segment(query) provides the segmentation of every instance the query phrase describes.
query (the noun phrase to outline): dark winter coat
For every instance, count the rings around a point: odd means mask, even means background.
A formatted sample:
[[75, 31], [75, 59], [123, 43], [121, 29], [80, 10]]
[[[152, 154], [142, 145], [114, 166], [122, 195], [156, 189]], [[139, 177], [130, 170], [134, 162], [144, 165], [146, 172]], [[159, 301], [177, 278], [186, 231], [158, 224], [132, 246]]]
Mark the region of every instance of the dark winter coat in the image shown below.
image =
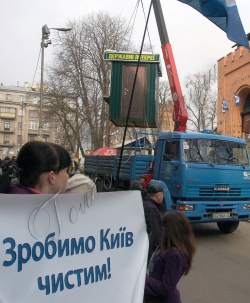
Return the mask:
[[3, 173], [8, 171], [9, 164], [10, 158], [8, 157], [6, 157], [2, 162], [1, 166], [2, 170]]
[[187, 266], [186, 260], [184, 256], [179, 249], [175, 248], [162, 253], [158, 250], [153, 257], [149, 264], [149, 276], [146, 277], [144, 299], [144, 303], [181, 303], [180, 294], [176, 286], [182, 276], [186, 270]]
[[147, 194], [147, 190], [143, 187], [142, 183], [138, 180], [134, 180], [130, 185], [129, 189], [132, 190], [140, 190], [141, 192], [142, 199], [143, 198], [145, 198]]
[[9, 167], [13, 165], [15, 165], [16, 161], [17, 160], [12, 158], [10, 161], [9, 159], [8, 166]]
[[33, 190], [26, 187], [20, 186], [20, 187], [15, 184], [11, 184], [10, 188], [10, 192], [9, 190], [8, 194], [34, 194], [35, 192]]
[[148, 197], [147, 198], [143, 200], [143, 204], [145, 215], [146, 219], [147, 218], [146, 222], [148, 221], [149, 226], [147, 229], [149, 230], [150, 228], [149, 245], [148, 260], [150, 259], [152, 255], [156, 248], [160, 245], [161, 241], [162, 231], [162, 218], [164, 211], [164, 209], [162, 205], [157, 203], [152, 199]]

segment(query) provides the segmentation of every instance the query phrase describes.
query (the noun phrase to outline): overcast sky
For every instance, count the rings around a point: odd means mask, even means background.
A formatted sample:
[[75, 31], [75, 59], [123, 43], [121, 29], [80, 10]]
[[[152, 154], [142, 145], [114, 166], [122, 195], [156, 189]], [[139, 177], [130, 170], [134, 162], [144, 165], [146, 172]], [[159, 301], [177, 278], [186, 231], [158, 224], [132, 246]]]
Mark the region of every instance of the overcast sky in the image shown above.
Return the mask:
[[[50, 27], [56, 27], [65, 26], [68, 20], [77, 19], [91, 12], [107, 11], [112, 16], [120, 15], [129, 21], [135, 8], [137, 0], [40, 0], [0, 0], [0, 32], [1, 36], [0, 61], [0, 82], [4, 85], [22, 85], [26, 82], [32, 83], [35, 74], [35, 82], [40, 82], [40, 62], [38, 58], [40, 49], [42, 25], [46, 24]], [[170, 41], [173, 51], [181, 84], [184, 86], [186, 76], [200, 72], [205, 73], [212, 69], [219, 59], [231, 52], [234, 43], [227, 39], [226, 34], [204, 17], [192, 8], [175, 0], [161, 0], [165, 20]], [[246, 33], [250, 32], [250, 9], [249, 0], [236, 0], [241, 19]], [[152, 9], [149, 28], [150, 37], [156, 53], [161, 53], [160, 40], [156, 26], [154, 14]], [[133, 34], [135, 42], [140, 46], [145, 22], [141, 6], [140, 6]], [[50, 45], [45, 51], [45, 64], [52, 59], [53, 45]], [[143, 0], [144, 7], [147, 15], [150, 0]], [[53, 44], [53, 36], [59, 33], [51, 30], [50, 38]], [[36, 72], [37, 61], [39, 66]], [[146, 43], [150, 43], [147, 37]]]

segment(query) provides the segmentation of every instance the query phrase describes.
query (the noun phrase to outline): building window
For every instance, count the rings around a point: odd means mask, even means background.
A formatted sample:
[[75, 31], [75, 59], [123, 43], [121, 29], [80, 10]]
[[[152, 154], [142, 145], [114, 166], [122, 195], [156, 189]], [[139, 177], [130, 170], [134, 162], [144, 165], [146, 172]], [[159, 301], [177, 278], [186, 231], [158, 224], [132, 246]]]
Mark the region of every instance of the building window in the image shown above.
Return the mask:
[[46, 99], [43, 99], [43, 104], [44, 106], [49, 105], [50, 105], [50, 100]]
[[4, 130], [10, 130], [10, 122], [9, 121], [5, 121], [4, 124]]
[[38, 97], [36, 96], [29, 96], [29, 102], [35, 104], [39, 103], [38, 102]]
[[22, 142], [22, 135], [17, 135], [17, 144], [21, 144]]
[[44, 122], [43, 125], [43, 129], [49, 131], [50, 129], [50, 123], [48, 122]]
[[9, 107], [1, 107], [1, 112], [4, 113], [14, 113], [15, 115], [15, 108]]
[[37, 111], [32, 111], [32, 109], [29, 113], [29, 117], [32, 118], [38, 118], [39, 112]]
[[24, 112], [23, 108], [19, 108], [18, 111], [18, 116], [24, 116]]
[[28, 138], [29, 141], [34, 141], [36, 139], [36, 135], [29, 135]]
[[60, 127], [57, 123], [57, 125], [55, 125], [55, 131], [58, 132], [60, 131]]
[[29, 129], [33, 129], [38, 130], [38, 121], [32, 120], [30, 120], [29, 123]]
[[12, 99], [11, 94], [6, 94], [6, 101], [11, 101]]
[[25, 96], [23, 95], [19, 95], [19, 102], [21, 103], [25, 101]]
[[10, 140], [10, 136], [6, 134], [4, 134], [4, 144], [8, 144]]
[[22, 129], [22, 125], [23, 123], [22, 122], [18, 122], [18, 129]]

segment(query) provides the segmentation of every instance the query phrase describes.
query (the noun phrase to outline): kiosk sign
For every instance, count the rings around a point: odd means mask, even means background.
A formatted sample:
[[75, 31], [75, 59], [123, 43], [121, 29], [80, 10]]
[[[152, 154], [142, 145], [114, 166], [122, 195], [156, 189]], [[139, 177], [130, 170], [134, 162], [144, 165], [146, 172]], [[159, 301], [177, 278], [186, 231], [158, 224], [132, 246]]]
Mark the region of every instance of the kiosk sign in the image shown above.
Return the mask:
[[154, 63], [159, 62], [159, 54], [141, 54], [141, 56], [139, 56], [139, 53], [121, 52], [117, 52], [105, 51], [104, 55], [104, 59], [106, 60], [113, 61], [138, 61], [140, 57], [140, 61], [142, 62], [145, 62], [150, 63], [150, 62]]

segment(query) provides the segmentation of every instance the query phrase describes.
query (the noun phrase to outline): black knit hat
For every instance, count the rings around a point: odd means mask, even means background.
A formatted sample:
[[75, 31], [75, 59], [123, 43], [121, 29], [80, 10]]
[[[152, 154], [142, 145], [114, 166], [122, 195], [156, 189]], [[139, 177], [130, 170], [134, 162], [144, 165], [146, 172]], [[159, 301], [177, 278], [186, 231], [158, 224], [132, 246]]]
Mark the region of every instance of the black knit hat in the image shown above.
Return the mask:
[[164, 191], [162, 186], [158, 184], [153, 184], [149, 186], [148, 189], [148, 193], [155, 193], [162, 192]]

